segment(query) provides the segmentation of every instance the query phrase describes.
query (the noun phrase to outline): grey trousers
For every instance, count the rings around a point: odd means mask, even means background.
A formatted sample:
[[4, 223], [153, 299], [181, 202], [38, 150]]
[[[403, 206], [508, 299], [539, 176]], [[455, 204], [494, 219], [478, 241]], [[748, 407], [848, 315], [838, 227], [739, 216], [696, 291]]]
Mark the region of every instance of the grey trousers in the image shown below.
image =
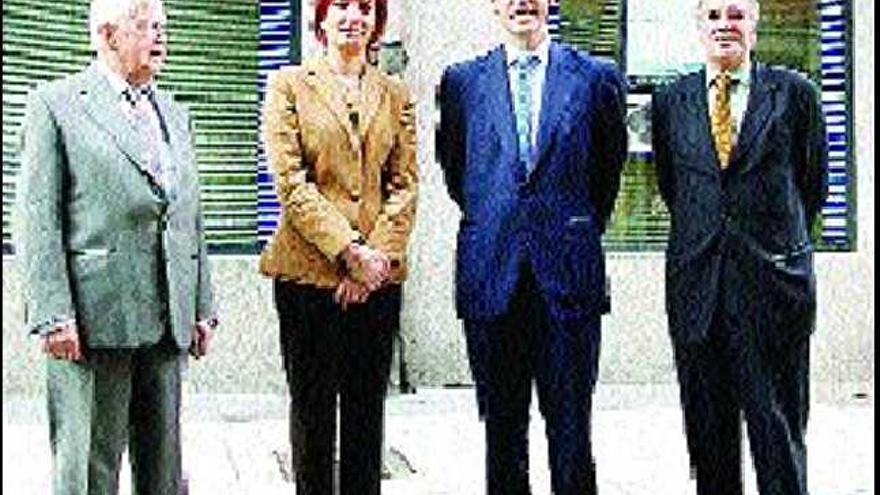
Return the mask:
[[117, 493], [121, 456], [128, 445], [132, 471], [132, 493], [138, 495], [178, 495], [181, 485], [181, 457], [179, 428], [181, 371], [185, 356], [167, 338], [155, 345], [136, 349], [88, 350], [84, 361], [75, 362], [47, 359], [48, 400], [51, 448], [53, 463], [53, 494], [58, 495], [112, 495]]

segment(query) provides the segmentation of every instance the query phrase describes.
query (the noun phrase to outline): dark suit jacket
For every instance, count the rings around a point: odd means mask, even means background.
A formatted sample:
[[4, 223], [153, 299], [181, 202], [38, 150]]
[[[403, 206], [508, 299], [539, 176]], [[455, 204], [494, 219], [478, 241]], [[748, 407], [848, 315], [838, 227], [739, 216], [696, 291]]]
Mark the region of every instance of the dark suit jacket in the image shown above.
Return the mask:
[[671, 228], [667, 252], [666, 283], [667, 308], [671, 334], [680, 342], [696, 342], [704, 339], [716, 308], [740, 317], [740, 324], [772, 338], [775, 343], [810, 334], [816, 307], [812, 246], [809, 231], [826, 195], [827, 159], [823, 117], [817, 92], [806, 79], [790, 71], [758, 65], [754, 66], [748, 104], [728, 169], [721, 172], [710, 131], [705, 72], [689, 75], [654, 93], [652, 123], [654, 148], [660, 192], [671, 213]]
[[502, 46], [476, 59], [448, 67], [443, 74], [440, 91], [441, 122], [438, 134], [437, 151], [450, 195], [462, 210], [457, 250], [456, 301], [460, 318], [485, 321], [505, 313], [525, 261], [529, 263], [551, 312], [563, 317], [599, 314], [605, 307], [605, 268], [600, 239], [610, 215], [619, 186], [621, 168], [626, 157], [625, 92], [621, 78], [613, 68], [564, 45], [551, 43], [537, 137], [538, 156], [535, 167], [529, 176], [518, 162], [517, 139], [504, 50]]

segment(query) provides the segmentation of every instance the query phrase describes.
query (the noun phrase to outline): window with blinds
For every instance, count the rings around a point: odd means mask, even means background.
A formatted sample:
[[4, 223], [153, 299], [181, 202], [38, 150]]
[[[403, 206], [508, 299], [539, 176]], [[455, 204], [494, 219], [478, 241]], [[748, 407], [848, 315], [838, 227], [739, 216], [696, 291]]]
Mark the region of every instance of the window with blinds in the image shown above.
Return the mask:
[[[624, 166], [620, 192], [613, 212], [610, 225], [603, 239], [604, 246], [610, 251], [625, 251], [658, 250], [664, 248], [669, 225], [668, 214], [658, 194], [650, 153], [631, 142], [630, 147], [630, 157]], [[561, 0], [561, 22], [560, 31], [562, 40], [601, 59], [607, 60], [625, 71], [626, 14], [627, 0]], [[628, 105], [632, 110], [645, 102], [631, 93], [628, 97]]]
[[[168, 61], [158, 80], [159, 86], [172, 92], [176, 100], [190, 108], [196, 130], [195, 139], [208, 244], [211, 253], [255, 253], [257, 244], [257, 154], [258, 100], [257, 91], [259, 4], [251, 0], [164, 0], [168, 20], [169, 50]], [[17, 134], [23, 120], [27, 93], [39, 83], [79, 71], [92, 60], [88, 32], [89, 0], [62, 0], [51, 2], [32, 0], [5, 0], [3, 7], [3, 254], [13, 253], [12, 222], [16, 180], [20, 166]]]
[[[260, 64], [258, 87], [260, 105], [264, 102], [267, 78], [269, 74], [285, 65], [299, 63], [301, 50], [300, 42], [301, 16], [300, 6], [298, 0], [260, 0], [259, 56]], [[281, 211], [280, 203], [275, 192], [273, 175], [270, 169], [264, 143], [260, 140], [258, 150], [258, 241], [260, 250], [268, 243], [277, 227]], [[262, 112], [260, 118], [262, 126]]]

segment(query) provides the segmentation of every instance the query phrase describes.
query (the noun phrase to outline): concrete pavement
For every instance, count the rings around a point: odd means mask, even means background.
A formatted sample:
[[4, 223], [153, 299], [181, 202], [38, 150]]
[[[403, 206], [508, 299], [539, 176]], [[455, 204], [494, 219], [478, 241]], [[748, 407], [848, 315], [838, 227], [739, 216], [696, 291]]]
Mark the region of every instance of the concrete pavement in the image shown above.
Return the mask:
[[[238, 494], [269, 495], [295, 493], [290, 477], [286, 397], [277, 395], [198, 395], [185, 392], [183, 417], [184, 469], [188, 476], [191, 495]], [[391, 477], [383, 482], [383, 495], [476, 495], [484, 493], [484, 426], [478, 421], [472, 389], [422, 389], [414, 394], [389, 396], [386, 410], [386, 467]], [[600, 382], [595, 399], [593, 438], [601, 495], [692, 495], [696, 492], [688, 477], [688, 464], [675, 385], [608, 385]], [[809, 482], [812, 495], [874, 495], [874, 427], [873, 382], [819, 387], [814, 393], [808, 436], [809, 454]], [[44, 400], [4, 395], [3, 434], [3, 494], [48, 494], [50, 462]], [[531, 434], [532, 489], [536, 495], [549, 494], [549, 476], [543, 420], [533, 406]], [[756, 495], [754, 476], [746, 457], [746, 495]], [[122, 495], [130, 494], [127, 463], [122, 472]]]

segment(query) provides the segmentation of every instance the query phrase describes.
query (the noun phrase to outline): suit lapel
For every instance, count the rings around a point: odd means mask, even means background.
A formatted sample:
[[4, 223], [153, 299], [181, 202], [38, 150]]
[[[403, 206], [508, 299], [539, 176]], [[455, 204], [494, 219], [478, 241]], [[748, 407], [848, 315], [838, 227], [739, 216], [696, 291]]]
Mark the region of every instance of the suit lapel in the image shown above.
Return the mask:
[[334, 117], [347, 136], [350, 145], [355, 152], [360, 148], [360, 139], [350, 120], [344, 95], [338, 88], [338, 83], [323, 58], [319, 58], [309, 63], [305, 81], [315, 92], [320, 100]]
[[149, 152], [144, 142], [137, 134], [132, 124], [119, 107], [119, 99], [104, 75], [99, 72], [93, 63], [86, 71], [84, 75], [84, 84], [80, 91], [80, 97], [87, 113], [95, 122], [99, 126], [110, 135], [117, 146], [148, 179], [152, 180], [149, 173]]
[[761, 67], [756, 65], [751, 76], [752, 83], [747, 105], [739, 135], [731, 157], [731, 166], [742, 167], [741, 161], [746, 157], [749, 150], [766, 125], [773, 111], [776, 89], [776, 84], [771, 81], [766, 81], [764, 77], [765, 73]]
[[677, 107], [675, 111], [679, 121], [674, 126], [683, 130], [689, 144], [699, 148], [706, 159], [693, 164], [699, 168], [705, 168], [709, 173], [720, 174], [720, 164], [711, 131], [711, 120], [708, 103], [708, 89], [706, 85], [706, 74], [705, 68], [700, 71], [689, 76], [682, 88], [677, 95]]
[[542, 102], [536, 146], [537, 150], [535, 167], [532, 174], [539, 168], [547, 152], [549, 151], [553, 136], [559, 124], [565, 109], [570, 107], [569, 101], [576, 86], [571, 79], [571, 72], [565, 52], [557, 43], [551, 43], [542, 94]]
[[488, 62], [489, 69], [485, 78], [479, 78], [478, 81], [482, 81], [482, 97], [486, 99], [488, 103], [486, 110], [495, 132], [499, 140], [502, 157], [510, 156], [511, 152], [515, 158], [518, 153], [515, 117], [510, 86], [506, 54], [503, 46], [499, 46], [489, 55]]
[[184, 135], [179, 132], [187, 127], [187, 123], [181, 121], [178, 115], [172, 111], [171, 102], [171, 97], [163, 91], [157, 89], [155, 100], [159, 115], [160, 123], [163, 128], [163, 135], [168, 141], [169, 146], [173, 149], [178, 149], [180, 143], [176, 143], [178, 137]]
[[364, 136], [368, 135], [373, 120], [382, 102], [385, 91], [385, 87], [377, 70], [367, 65], [362, 82], [362, 87], [364, 102], [363, 112], [361, 126]]
[[189, 135], [189, 123], [183, 120], [180, 113], [173, 111], [171, 96], [163, 91], [157, 89], [155, 99], [164, 138], [167, 140], [169, 163], [162, 163], [164, 167], [173, 174], [165, 188], [170, 197], [176, 197], [180, 186], [181, 177], [184, 172], [180, 167], [187, 164], [180, 157], [186, 150], [188, 144], [181, 141]]

